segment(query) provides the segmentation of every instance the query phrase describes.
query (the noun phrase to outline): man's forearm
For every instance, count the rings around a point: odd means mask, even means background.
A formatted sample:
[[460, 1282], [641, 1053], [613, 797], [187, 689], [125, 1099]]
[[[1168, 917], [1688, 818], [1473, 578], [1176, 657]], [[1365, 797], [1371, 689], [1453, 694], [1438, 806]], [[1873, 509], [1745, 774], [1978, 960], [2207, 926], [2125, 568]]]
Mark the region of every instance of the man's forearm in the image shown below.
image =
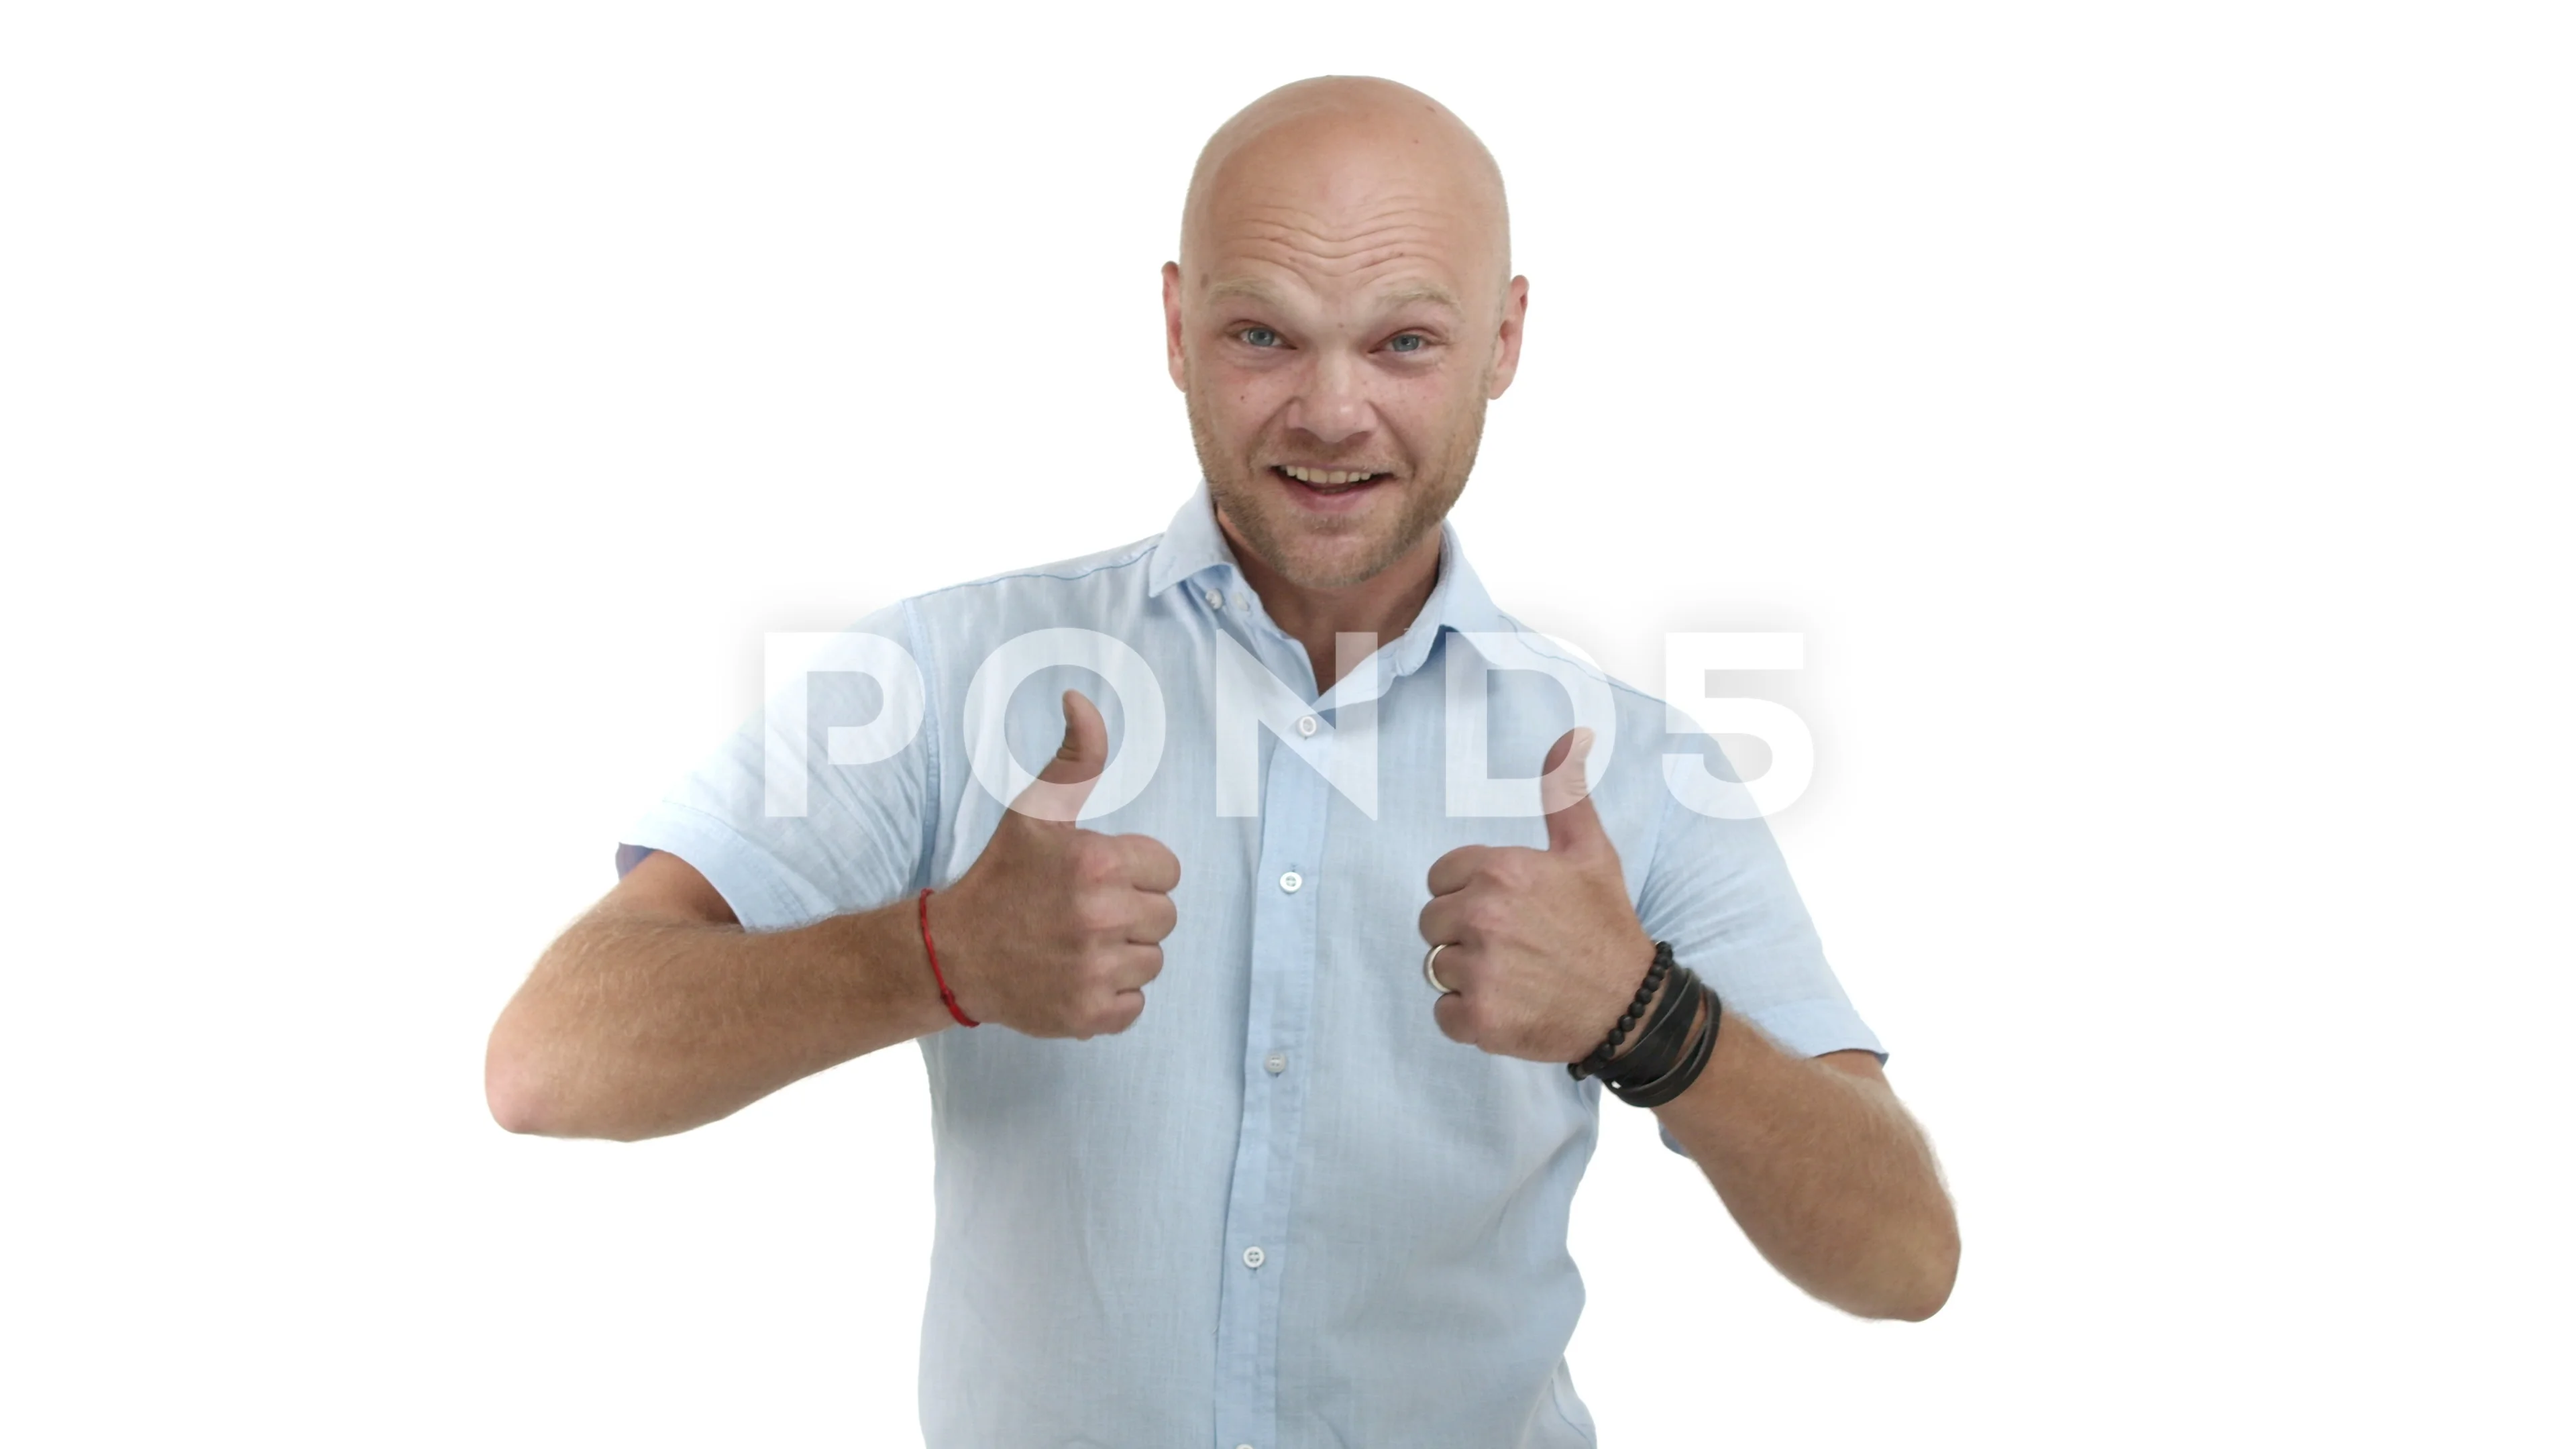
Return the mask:
[[568, 931], [550, 948], [494, 1027], [487, 1056], [487, 1090], [496, 1118], [514, 1131], [573, 1137], [643, 1138], [682, 1131], [723, 1117], [795, 1080], [888, 1045], [927, 1034], [950, 1024], [925, 964], [911, 900], [782, 932], [750, 933], [737, 926], [625, 913], [606, 905]]
[[1787, 1053], [1745, 1020], [1726, 1014], [1709, 1066], [1687, 1092], [1656, 1111], [1662, 1123], [1700, 1166], [1748, 1238], [1777, 1269], [1809, 1293], [1850, 1312], [1868, 1317], [1926, 1318], [1947, 1300], [1960, 1251], [1954, 1211], [1926, 1140], [1864, 1053], [1857, 1072]]

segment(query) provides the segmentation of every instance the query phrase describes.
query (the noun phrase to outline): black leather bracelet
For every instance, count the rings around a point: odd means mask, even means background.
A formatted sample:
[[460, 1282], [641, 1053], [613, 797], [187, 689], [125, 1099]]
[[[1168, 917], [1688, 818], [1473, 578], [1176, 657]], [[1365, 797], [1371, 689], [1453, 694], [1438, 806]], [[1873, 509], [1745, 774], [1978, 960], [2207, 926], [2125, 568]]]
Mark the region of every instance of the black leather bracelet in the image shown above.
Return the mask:
[[1611, 1089], [1620, 1100], [1633, 1106], [1652, 1108], [1670, 1102], [1690, 1087], [1705, 1068], [1713, 1053], [1722, 1017], [1722, 1006], [1715, 992], [1699, 982], [1698, 995], [1707, 1002], [1703, 1026], [1697, 1031], [1681, 1061], [1669, 1072], [1653, 1080], [1634, 1083], [1610, 1083]]
[[1671, 946], [1665, 942], [1656, 942], [1654, 957], [1628, 1008], [1610, 1030], [1605, 1040], [1587, 1057], [1566, 1067], [1570, 1075], [1578, 1080], [1604, 1069], [1629, 1030], [1633, 1028], [1674, 964]]
[[1677, 964], [1666, 979], [1662, 997], [1654, 1005], [1651, 1017], [1627, 1051], [1599, 1073], [1605, 1085], [1654, 1079], [1671, 1070], [1686, 1053], [1695, 1010], [1698, 979], [1688, 967]]

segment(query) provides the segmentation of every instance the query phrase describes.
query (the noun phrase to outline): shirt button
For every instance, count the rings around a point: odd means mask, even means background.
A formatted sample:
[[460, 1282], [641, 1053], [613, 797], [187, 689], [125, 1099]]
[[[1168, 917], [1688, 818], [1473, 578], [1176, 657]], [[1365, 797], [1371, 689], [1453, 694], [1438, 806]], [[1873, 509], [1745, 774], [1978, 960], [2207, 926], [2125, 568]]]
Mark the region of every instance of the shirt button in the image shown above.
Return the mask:
[[1242, 1260], [1248, 1269], [1258, 1269], [1265, 1260], [1265, 1254], [1259, 1246], [1246, 1247], [1242, 1256]]
[[1284, 1072], [1287, 1064], [1287, 1058], [1285, 1052], [1273, 1051], [1265, 1057], [1263, 1064], [1268, 1072], [1275, 1075]]
[[1212, 589], [1205, 591], [1204, 596], [1205, 601], [1209, 607], [1222, 609], [1225, 601], [1221, 592]]
[[1319, 721], [1316, 716], [1310, 714], [1300, 717], [1296, 723], [1296, 729], [1301, 736], [1310, 737], [1315, 735], [1319, 727]]
[[1297, 871], [1291, 870], [1282, 874], [1279, 878], [1279, 885], [1282, 891], [1288, 893], [1295, 893], [1302, 887], [1303, 878]]

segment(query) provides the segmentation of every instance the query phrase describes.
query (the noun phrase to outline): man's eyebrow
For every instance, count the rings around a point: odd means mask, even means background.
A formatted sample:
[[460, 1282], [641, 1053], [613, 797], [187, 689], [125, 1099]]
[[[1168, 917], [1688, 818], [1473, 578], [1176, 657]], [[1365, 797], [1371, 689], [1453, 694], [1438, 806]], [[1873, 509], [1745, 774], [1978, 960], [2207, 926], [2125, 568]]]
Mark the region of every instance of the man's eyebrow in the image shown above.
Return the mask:
[[[1401, 284], [1379, 295], [1374, 299], [1379, 308], [1390, 309], [1420, 303], [1444, 308], [1454, 313], [1464, 313], [1453, 293], [1430, 281]], [[1234, 277], [1214, 281], [1204, 293], [1204, 300], [1210, 303], [1232, 299], [1273, 307], [1283, 305], [1278, 295], [1266, 282], [1250, 277]]]
[[1429, 282], [1416, 282], [1397, 287], [1381, 295], [1378, 300], [1381, 305], [1390, 308], [1399, 307], [1416, 303], [1424, 303], [1445, 308], [1453, 312], [1464, 312], [1457, 300], [1447, 289]]
[[1279, 306], [1279, 299], [1270, 287], [1256, 279], [1238, 277], [1218, 280], [1209, 287], [1204, 295], [1204, 301], [1213, 302], [1229, 299], [1239, 299], [1262, 305]]

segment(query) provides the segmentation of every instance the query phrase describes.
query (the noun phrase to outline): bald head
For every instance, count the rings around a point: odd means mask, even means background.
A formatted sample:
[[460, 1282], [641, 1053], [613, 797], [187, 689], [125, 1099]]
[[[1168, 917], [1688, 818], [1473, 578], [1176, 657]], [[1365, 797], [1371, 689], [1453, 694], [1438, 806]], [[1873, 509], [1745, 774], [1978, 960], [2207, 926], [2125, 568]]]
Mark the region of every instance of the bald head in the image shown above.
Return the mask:
[[1265, 232], [1307, 230], [1324, 248], [1357, 267], [1400, 239], [1372, 233], [1371, 223], [1436, 219], [1441, 243], [1463, 273], [1491, 277], [1497, 294], [1510, 275], [1508, 217], [1501, 172], [1479, 138], [1444, 105], [1409, 87], [1379, 78], [1326, 76], [1295, 82], [1257, 98], [1218, 129], [1202, 150], [1185, 199], [1180, 255], [1184, 276], [1200, 279], [1228, 241]]
[[1188, 191], [1179, 261], [1163, 268], [1167, 363], [1187, 399], [1193, 435], [1219, 521], [1250, 568], [1265, 566], [1279, 586], [1318, 591], [1429, 589], [1438, 554], [1438, 525], [1465, 485], [1481, 436], [1485, 404], [1508, 388], [1517, 366], [1528, 284], [1511, 275], [1502, 179], [1489, 153], [1453, 114], [1423, 94], [1385, 80], [1334, 77], [1300, 82], [1265, 95], [1226, 123], [1206, 145]]

